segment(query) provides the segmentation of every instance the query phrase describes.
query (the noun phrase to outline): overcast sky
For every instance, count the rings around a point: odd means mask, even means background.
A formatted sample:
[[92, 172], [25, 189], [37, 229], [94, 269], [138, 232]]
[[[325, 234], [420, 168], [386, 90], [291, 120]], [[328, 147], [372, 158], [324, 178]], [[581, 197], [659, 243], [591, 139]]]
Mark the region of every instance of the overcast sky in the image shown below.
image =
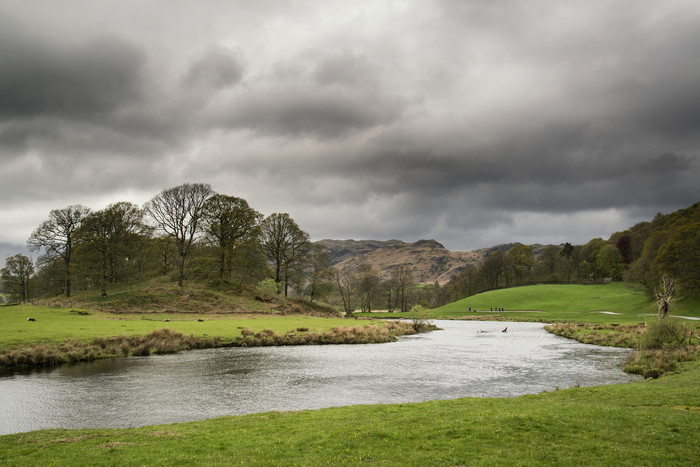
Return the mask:
[[453, 250], [468, 250], [507, 242], [582, 243], [700, 201], [700, 3], [696, 1], [590, 0], [574, 2], [528, 0], [434, 1], [284, 1], [0, 0], [0, 251], [13, 255], [51, 210], [78, 203], [97, 210], [119, 200], [142, 204], [163, 189], [185, 182], [209, 182], [217, 192], [242, 197], [261, 213], [288, 212], [313, 239], [435, 239]]

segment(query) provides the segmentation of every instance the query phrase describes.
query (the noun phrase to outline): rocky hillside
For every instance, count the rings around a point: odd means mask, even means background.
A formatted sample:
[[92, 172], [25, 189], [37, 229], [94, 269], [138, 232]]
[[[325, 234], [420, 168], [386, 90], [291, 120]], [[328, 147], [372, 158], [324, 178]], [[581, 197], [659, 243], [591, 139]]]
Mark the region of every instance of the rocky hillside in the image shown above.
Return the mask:
[[[405, 264], [411, 267], [413, 273], [414, 281], [421, 284], [431, 284], [436, 281], [441, 284], [447, 283], [456, 272], [470, 264], [478, 265], [489, 254], [496, 250], [507, 251], [518, 243], [507, 244], [465, 252], [453, 252], [447, 249], [435, 240], [421, 240], [414, 243], [408, 243], [397, 240], [380, 241], [370, 240], [326, 240], [317, 242], [329, 252], [333, 266], [340, 269], [356, 269], [359, 264], [364, 262], [373, 266], [379, 273], [382, 280], [389, 278], [394, 267]], [[536, 256], [544, 246], [539, 245], [531, 245]]]

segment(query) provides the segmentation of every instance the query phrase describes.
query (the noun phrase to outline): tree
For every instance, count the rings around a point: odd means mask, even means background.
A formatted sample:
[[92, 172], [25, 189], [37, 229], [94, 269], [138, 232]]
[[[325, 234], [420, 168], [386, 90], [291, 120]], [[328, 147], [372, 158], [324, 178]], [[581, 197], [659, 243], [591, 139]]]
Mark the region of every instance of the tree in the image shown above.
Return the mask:
[[244, 199], [227, 195], [215, 194], [207, 200], [204, 206], [203, 217], [204, 231], [206, 237], [216, 250], [219, 269], [219, 280], [230, 280], [234, 262], [233, 259], [236, 248], [252, 238], [257, 237], [258, 233], [257, 227], [263, 216], [250, 207]]
[[535, 259], [533, 251], [531, 247], [523, 244], [519, 244], [510, 249], [506, 255], [506, 260], [514, 272], [516, 283], [526, 282], [529, 278], [530, 273], [535, 263]]
[[309, 256], [309, 290], [310, 300], [313, 302], [315, 298], [319, 295], [321, 290], [331, 284], [334, 276], [334, 270], [332, 267], [329, 253], [318, 244], [313, 244]]
[[87, 262], [98, 278], [102, 297], [107, 296], [107, 284], [118, 279], [118, 268], [123, 267], [128, 258], [133, 258], [140, 239], [146, 232], [148, 228], [143, 223], [144, 212], [131, 202], [120, 202], [109, 205], [106, 209], [88, 214], [77, 231], [76, 236], [79, 240], [78, 252], [83, 254]]
[[633, 253], [632, 244], [633, 240], [631, 234], [625, 234], [618, 237], [615, 243], [616, 248], [619, 250], [622, 257], [622, 261], [626, 264], [632, 263], [633, 257]]
[[671, 303], [675, 300], [677, 291], [677, 286], [674, 278], [670, 276], [664, 275], [661, 278], [654, 293], [654, 301], [656, 302], [658, 309], [659, 320], [665, 319], [668, 315]]
[[666, 274], [675, 278], [677, 283], [685, 289], [700, 289], [700, 221], [680, 227], [673, 232], [659, 248], [654, 263], [656, 267], [662, 274]]
[[64, 284], [64, 292], [67, 298], [71, 296], [71, 269], [74, 250], [75, 233], [80, 226], [84, 218], [89, 214], [90, 210], [82, 205], [73, 205], [66, 208], [50, 211], [49, 219], [41, 223], [39, 227], [35, 229], [28, 240], [28, 246], [33, 251], [43, 251], [44, 255], [39, 258], [40, 263], [45, 265], [59, 259], [63, 262]]
[[614, 245], [606, 244], [599, 249], [596, 259], [596, 266], [599, 273], [604, 277], [610, 277], [615, 280], [621, 280], [624, 267], [623, 261], [623, 257], [619, 250]]
[[21, 254], [18, 254], [11, 257], [6, 258], [5, 266], [0, 271], [0, 280], [4, 292], [10, 295], [12, 299], [21, 302], [25, 302], [29, 300], [30, 296], [30, 280], [35, 271], [31, 259]]
[[390, 279], [383, 281], [380, 286], [384, 295], [387, 312], [392, 313], [397, 308], [396, 287], [395, 283], [390, 277]]
[[568, 282], [572, 280], [572, 272], [579, 266], [574, 264], [574, 256], [576, 249], [570, 242], [566, 242], [561, 249], [560, 253], [566, 260], [567, 278]]
[[480, 268], [481, 273], [481, 277], [484, 282], [484, 286], [483, 290], [493, 290], [503, 285], [503, 278], [505, 270], [505, 255], [501, 250], [496, 250], [489, 255], [484, 261]]
[[360, 296], [360, 307], [363, 312], [371, 312], [372, 304], [373, 299], [377, 292], [380, 281], [379, 275], [375, 269], [368, 263], [362, 263], [358, 266], [358, 270], [356, 276], [357, 286], [357, 290]]
[[161, 191], [161, 193], [146, 203], [144, 210], [155, 221], [156, 227], [175, 240], [179, 258], [179, 264], [178, 283], [179, 287], [183, 287], [185, 262], [195, 240], [201, 231], [201, 224], [205, 202], [213, 193], [209, 184], [194, 184], [186, 183], [181, 185]]
[[346, 270], [342, 271], [337, 269], [335, 276], [335, 281], [340, 293], [343, 304], [343, 307], [347, 317], [351, 316], [354, 310], [354, 306], [352, 302], [352, 296], [354, 292], [356, 281], [355, 275], [349, 271]]
[[406, 264], [393, 268], [391, 277], [393, 285], [395, 286], [395, 294], [397, 303], [397, 307], [402, 312], [407, 312], [410, 308], [410, 293], [413, 286], [413, 277], [411, 269]]
[[274, 213], [263, 220], [260, 226], [261, 230], [261, 246], [265, 255], [272, 264], [275, 272], [275, 281], [284, 283], [284, 294], [288, 297], [288, 288], [290, 280], [290, 273], [295, 264], [303, 260], [310, 249], [309, 235], [301, 230], [295, 221], [287, 213]]
[[539, 261], [543, 266], [546, 271], [548, 280], [553, 280], [557, 277], [556, 270], [557, 272], [557, 267], [560, 262], [562, 257], [561, 253], [563, 250], [558, 247], [559, 246], [550, 245], [545, 247], [539, 256]]

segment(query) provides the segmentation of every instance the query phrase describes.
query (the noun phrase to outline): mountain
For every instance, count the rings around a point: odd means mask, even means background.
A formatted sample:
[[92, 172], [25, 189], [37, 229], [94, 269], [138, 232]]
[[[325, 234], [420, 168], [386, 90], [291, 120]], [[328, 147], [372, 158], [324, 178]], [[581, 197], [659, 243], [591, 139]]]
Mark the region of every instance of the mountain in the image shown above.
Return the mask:
[[[379, 273], [381, 280], [390, 278], [392, 269], [400, 265], [406, 264], [411, 268], [415, 282], [421, 284], [431, 284], [436, 281], [441, 285], [446, 283], [461, 269], [471, 264], [476, 266], [487, 256], [495, 250], [507, 251], [519, 243], [506, 244], [464, 252], [454, 252], [447, 249], [441, 244], [434, 240], [420, 240], [414, 243], [408, 243], [398, 240], [379, 241], [373, 240], [337, 240], [326, 239], [316, 242], [328, 251], [334, 267], [341, 270], [349, 269], [354, 270], [360, 263], [367, 263], [374, 267]], [[543, 245], [530, 245], [537, 256], [544, 247]]]

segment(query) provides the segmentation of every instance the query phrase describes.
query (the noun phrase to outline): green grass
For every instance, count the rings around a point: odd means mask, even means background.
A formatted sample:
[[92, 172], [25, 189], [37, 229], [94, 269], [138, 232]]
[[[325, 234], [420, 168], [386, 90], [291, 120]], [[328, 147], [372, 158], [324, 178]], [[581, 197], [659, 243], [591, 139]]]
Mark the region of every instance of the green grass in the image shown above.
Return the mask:
[[[648, 321], [656, 312], [656, 308], [642, 292], [622, 283], [611, 283], [598, 285], [542, 285], [518, 287], [487, 292], [472, 296], [434, 309], [431, 314], [436, 317], [465, 317], [497, 318], [515, 320], [574, 321], [612, 323], [632, 323]], [[677, 303], [672, 309], [671, 314], [694, 317], [700, 317], [700, 298], [696, 295], [687, 295], [684, 300]], [[490, 312], [491, 308], [504, 308], [505, 312]], [[469, 306], [478, 313], [467, 311]], [[519, 313], [515, 311], [531, 311], [527, 313]], [[609, 312], [617, 314], [600, 313]]]
[[[340, 318], [323, 318], [304, 315], [273, 316], [257, 315], [253, 317], [246, 315], [160, 313], [156, 314], [111, 314], [92, 310], [51, 308], [27, 305], [0, 308], [0, 351], [19, 345], [27, 345], [43, 343], [55, 343], [70, 339], [87, 341], [97, 337], [147, 334], [155, 330], [165, 328], [187, 335], [193, 335], [197, 337], [221, 337], [224, 342], [232, 341], [241, 334], [241, 328], [246, 327], [256, 332], [265, 329], [271, 329], [280, 335], [304, 326], [311, 331], [326, 331], [336, 326], [355, 326], [358, 322]], [[27, 322], [28, 317], [36, 318], [36, 322]], [[91, 313], [86, 315], [79, 314], [80, 311]], [[204, 319], [203, 323], [196, 320]]]
[[689, 371], [632, 384], [570, 389], [506, 399], [484, 399], [470, 398], [422, 403], [347, 407], [287, 413], [276, 412], [214, 419], [198, 422], [128, 429], [48, 430], [0, 437], [0, 463], [12, 465], [330, 465], [362, 462], [383, 465], [697, 465], [700, 459], [697, 434], [700, 428], [700, 363], [685, 364]]

